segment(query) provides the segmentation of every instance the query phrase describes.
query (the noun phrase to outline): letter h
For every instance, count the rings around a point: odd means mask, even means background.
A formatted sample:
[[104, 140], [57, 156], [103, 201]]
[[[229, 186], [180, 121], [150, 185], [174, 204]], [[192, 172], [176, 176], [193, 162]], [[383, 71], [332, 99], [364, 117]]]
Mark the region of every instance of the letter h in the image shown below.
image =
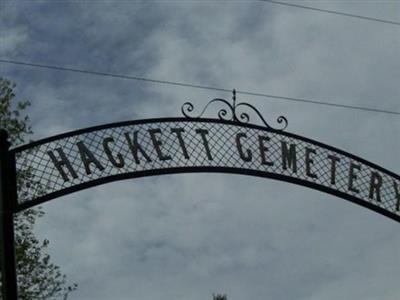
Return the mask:
[[65, 166], [74, 179], [78, 177], [70, 162], [63, 151], [62, 148], [58, 148], [54, 150], [57, 151], [60, 158], [61, 159], [57, 159], [54, 154], [53, 151], [48, 151], [47, 153], [51, 159], [53, 163], [61, 175], [64, 180], [65, 181], [69, 181], [69, 178], [63, 168], [63, 166]]

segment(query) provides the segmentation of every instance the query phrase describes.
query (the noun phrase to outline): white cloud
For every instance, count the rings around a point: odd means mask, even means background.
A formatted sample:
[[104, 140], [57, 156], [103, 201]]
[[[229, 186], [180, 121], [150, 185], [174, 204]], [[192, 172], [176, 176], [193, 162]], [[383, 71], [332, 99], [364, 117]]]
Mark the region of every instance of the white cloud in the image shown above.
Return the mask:
[[0, 36], [1, 40], [0, 45], [0, 56], [1, 54], [4, 58], [5, 55], [10, 55], [14, 54], [23, 43], [26, 42], [27, 36], [26, 31], [22, 28], [14, 28], [12, 29], [4, 30], [4, 29], [0, 31]]

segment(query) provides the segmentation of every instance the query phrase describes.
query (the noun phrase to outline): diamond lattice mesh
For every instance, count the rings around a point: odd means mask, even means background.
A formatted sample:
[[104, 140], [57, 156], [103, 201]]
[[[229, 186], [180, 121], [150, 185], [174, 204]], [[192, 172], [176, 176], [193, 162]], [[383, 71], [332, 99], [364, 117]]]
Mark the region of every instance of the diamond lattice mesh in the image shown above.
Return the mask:
[[[271, 175], [286, 176], [319, 186], [347, 194], [398, 215], [398, 197], [396, 188], [400, 185], [399, 178], [343, 154], [293, 136], [256, 127], [213, 121], [180, 119], [174, 120], [161, 120], [152, 122], [137, 122], [133, 124], [90, 131], [41, 144], [23, 150], [15, 149], [17, 173], [27, 172], [31, 180], [25, 182], [31, 182], [18, 187], [18, 205], [25, 204], [47, 195], [58, 192], [68, 193], [71, 187], [89, 183], [95, 180], [117, 175], [132, 174], [142, 171], [155, 172], [172, 168], [191, 168], [195, 167], [220, 168], [233, 168], [245, 173], [247, 169]], [[57, 148], [61, 148], [78, 178], [73, 178], [66, 165], [62, 167], [69, 180], [65, 180], [47, 153], [51, 150], [55, 157], [60, 158]], [[283, 169], [282, 149], [282, 141], [288, 145], [295, 144], [297, 172], [290, 167]], [[104, 169], [100, 170], [94, 163], [89, 163], [90, 175], [86, 171], [77, 142], [83, 142]], [[114, 159], [119, 154], [123, 157], [124, 167], [115, 167], [105, 153], [103, 140], [110, 137], [114, 140], [108, 144]], [[137, 164], [125, 135], [128, 134], [133, 141], [135, 131], [137, 134], [137, 143], [152, 161], [148, 161], [141, 151], [137, 151], [140, 160]], [[370, 195], [371, 174], [373, 171], [381, 178], [380, 190], [380, 201], [377, 201], [377, 193], [375, 189], [371, 200]], [[171, 159], [161, 160], [149, 132], [152, 129], [159, 129], [161, 133], [154, 134], [154, 138], [160, 143], [159, 148], [163, 155]], [[251, 151], [251, 161], [245, 161], [239, 154], [236, 137], [238, 133], [246, 133], [240, 139], [241, 147], [245, 156]], [[260, 136], [269, 137], [264, 142], [265, 159], [273, 164], [261, 164], [262, 160], [259, 141]], [[174, 128], [183, 128], [182, 137], [189, 159], [185, 156], [177, 134], [170, 131]], [[308, 163], [310, 172], [316, 174], [316, 179], [307, 174], [306, 148], [316, 150], [308, 156], [314, 161]], [[332, 155], [339, 159], [336, 165], [335, 184], [332, 184], [332, 160], [327, 158]], [[361, 166], [353, 171], [355, 177], [349, 189], [350, 163]], [[204, 137], [208, 142], [211, 160], [207, 154]], [[208, 130], [203, 135], [197, 132], [198, 129]]]

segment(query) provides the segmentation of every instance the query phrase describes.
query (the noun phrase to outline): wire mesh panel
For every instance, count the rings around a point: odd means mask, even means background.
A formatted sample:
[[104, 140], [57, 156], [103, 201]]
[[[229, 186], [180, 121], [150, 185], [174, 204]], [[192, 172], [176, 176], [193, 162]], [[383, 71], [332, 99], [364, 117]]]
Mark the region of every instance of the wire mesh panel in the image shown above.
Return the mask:
[[195, 119], [178, 118], [145, 120], [106, 125], [78, 131], [47, 139], [14, 149], [17, 172], [27, 180], [19, 180], [17, 211], [50, 199], [92, 186], [120, 179], [169, 173], [190, 172], [228, 172], [267, 177], [283, 180], [310, 187], [333, 194], [365, 206], [400, 221], [400, 179], [397, 175], [366, 161], [332, 147], [288, 133], [258, 126], [212, 119]]

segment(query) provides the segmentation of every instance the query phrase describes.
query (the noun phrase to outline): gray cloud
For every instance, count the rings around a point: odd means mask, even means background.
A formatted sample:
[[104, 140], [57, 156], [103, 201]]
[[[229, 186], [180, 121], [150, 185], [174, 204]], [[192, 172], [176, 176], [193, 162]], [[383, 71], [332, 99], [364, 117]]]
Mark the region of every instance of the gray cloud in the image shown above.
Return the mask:
[[[226, 292], [231, 300], [248, 298], [295, 299], [394, 299], [397, 294], [399, 236], [396, 223], [372, 212], [329, 195], [285, 183], [234, 175], [185, 174], [123, 181], [87, 190], [44, 204], [46, 215], [38, 224], [36, 234], [50, 239], [52, 257], [79, 287], [71, 299], [210, 299], [213, 292]], [[180, 3], [109, 1], [56, 3], [44, 2], [5, 3], [9, 23], [1, 32], [2, 39], [1, 54], [17, 59], [86, 68], [97, 70], [291, 96], [307, 97], [351, 105], [360, 105], [400, 111], [398, 98], [399, 42], [396, 27], [258, 3]], [[121, 120], [177, 115], [183, 102], [191, 99], [199, 110], [212, 97], [231, 97], [223, 93], [149, 84], [91, 76], [21, 68], [1, 65], [1, 73], [19, 83], [18, 96], [32, 100], [31, 116], [37, 138], [77, 128]], [[239, 100], [251, 102], [271, 121], [283, 113], [289, 118], [288, 130], [344, 149], [397, 172], [400, 168], [397, 160], [399, 124], [398, 117], [279, 101], [239, 95]], [[391, 13], [379, 8], [387, 5], [331, 2], [323, 4], [328, 8], [394, 18]]]

